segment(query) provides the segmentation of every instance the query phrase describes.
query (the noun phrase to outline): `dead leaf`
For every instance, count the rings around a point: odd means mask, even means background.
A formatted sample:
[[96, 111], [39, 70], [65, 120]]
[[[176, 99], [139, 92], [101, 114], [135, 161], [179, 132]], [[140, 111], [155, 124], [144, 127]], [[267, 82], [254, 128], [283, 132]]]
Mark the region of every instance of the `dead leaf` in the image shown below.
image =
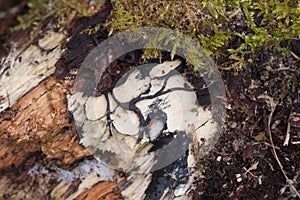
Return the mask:
[[246, 148], [243, 152], [242, 156], [244, 161], [247, 159], [252, 159], [253, 157], [253, 147], [251, 146], [247, 147]]

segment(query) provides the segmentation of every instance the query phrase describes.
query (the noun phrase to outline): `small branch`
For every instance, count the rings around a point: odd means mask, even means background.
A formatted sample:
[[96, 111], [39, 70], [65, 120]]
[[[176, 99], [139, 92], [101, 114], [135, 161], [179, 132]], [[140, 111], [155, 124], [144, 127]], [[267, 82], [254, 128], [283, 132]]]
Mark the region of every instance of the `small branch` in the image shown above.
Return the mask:
[[286, 136], [285, 140], [283, 144], [283, 146], [288, 146], [290, 138], [290, 123], [288, 119], [287, 127]]
[[264, 142], [265, 145], [270, 147], [274, 147], [276, 149], [280, 150], [280, 148], [276, 146], [270, 144], [266, 142]]
[[300, 141], [296, 141], [292, 142], [294, 141], [290, 142], [293, 144], [297, 144], [295, 145], [300, 144]]
[[277, 106], [277, 104], [272, 105], [273, 103], [272, 101], [271, 103], [271, 107], [272, 109], [270, 114], [268, 118], [267, 130], [272, 147], [272, 152], [279, 166], [281, 171], [285, 178], [287, 182], [293, 190], [300, 200], [300, 195], [296, 188], [294, 186], [292, 182], [293, 181], [289, 179], [285, 172], [283, 168], [283, 166], [278, 157], [275, 146], [274, 146], [272, 134], [271, 129], [271, 120], [273, 116], [273, 114]]

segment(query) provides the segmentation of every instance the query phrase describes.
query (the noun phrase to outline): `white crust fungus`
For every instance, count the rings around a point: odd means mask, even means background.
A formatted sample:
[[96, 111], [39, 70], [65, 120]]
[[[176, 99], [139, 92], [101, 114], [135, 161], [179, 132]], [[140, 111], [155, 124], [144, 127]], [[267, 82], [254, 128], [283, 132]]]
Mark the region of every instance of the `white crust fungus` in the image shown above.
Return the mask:
[[[68, 97], [69, 106], [69, 110], [73, 113], [76, 125], [81, 133], [82, 137], [80, 141], [84, 146], [94, 148], [98, 156], [112, 168], [133, 173], [129, 178], [134, 183], [122, 191], [122, 195], [127, 199], [141, 199], [151, 180], [151, 168], [160, 160], [155, 160], [153, 152], [149, 153], [150, 148], [154, 145], [151, 143], [163, 132], [171, 132], [175, 133], [175, 138], [177, 132], [184, 132], [192, 141], [189, 148], [188, 165], [191, 167], [195, 166], [195, 159], [192, 153], [192, 144], [197, 144], [201, 147], [202, 141], [212, 140], [217, 130], [217, 123], [213, 120], [212, 113], [209, 109], [205, 109], [198, 105], [196, 94], [191, 84], [179, 73], [175, 70], [181, 63], [179, 60], [161, 63], [151, 68], [153, 69], [139, 67], [129, 72], [119, 80], [114, 89], [105, 96], [93, 97], [84, 97], [79, 91]], [[176, 196], [185, 192], [187, 187], [183, 186], [176, 190]]]

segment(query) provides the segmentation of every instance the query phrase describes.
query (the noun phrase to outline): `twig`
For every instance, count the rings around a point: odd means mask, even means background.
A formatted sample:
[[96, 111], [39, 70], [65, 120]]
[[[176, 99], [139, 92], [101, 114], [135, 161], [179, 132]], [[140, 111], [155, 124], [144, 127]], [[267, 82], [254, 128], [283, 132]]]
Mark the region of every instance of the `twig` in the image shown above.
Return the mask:
[[265, 145], [270, 147], [274, 147], [276, 149], [280, 150], [280, 148], [276, 146], [270, 144], [266, 142], [264, 142]]
[[293, 141], [290, 143], [295, 144], [300, 144], [300, 141]]
[[291, 54], [295, 59], [300, 60], [300, 57], [295, 54], [294, 52], [290, 51]]
[[275, 146], [274, 146], [272, 134], [271, 129], [271, 120], [274, 112], [277, 106], [277, 104], [276, 103], [273, 107], [271, 104], [272, 109], [268, 119], [267, 130], [272, 147], [272, 152], [281, 170], [281, 171], [285, 178], [287, 182], [293, 190], [300, 200], [300, 195], [296, 188], [294, 186], [292, 182], [293, 181], [289, 179], [285, 172], [283, 168], [283, 166], [278, 157]]
[[288, 119], [288, 121], [287, 128], [285, 142], [284, 140], [283, 146], [288, 146], [290, 138], [290, 123]]

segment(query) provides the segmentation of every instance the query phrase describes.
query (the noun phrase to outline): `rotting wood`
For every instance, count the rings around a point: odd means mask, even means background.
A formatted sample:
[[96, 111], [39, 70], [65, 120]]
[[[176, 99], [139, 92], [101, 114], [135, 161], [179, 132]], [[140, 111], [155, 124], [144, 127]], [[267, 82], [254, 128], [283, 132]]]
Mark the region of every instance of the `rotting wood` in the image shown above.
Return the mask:
[[[68, 183], [60, 180], [55, 188], [45, 188], [45, 185], [49, 184], [49, 179], [45, 178], [29, 176], [30, 172], [29, 166], [35, 163], [32, 156], [36, 152], [42, 155], [48, 164], [43, 167], [56, 166], [61, 166], [66, 167], [81, 163], [81, 160], [91, 154], [92, 152], [78, 144], [77, 135], [73, 126], [68, 117], [69, 115], [65, 102], [66, 89], [64, 84], [57, 81], [55, 77], [51, 76], [37, 87], [23, 97], [9, 109], [1, 113], [0, 120], [0, 143], [1, 147], [0, 154], [0, 171], [5, 172], [1, 179], [0, 196], [10, 196], [17, 199], [29, 198], [36, 199], [44, 198], [52, 190], [52, 199], [64, 199], [68, 196], [72, 199], [86, 195], [91, 199], [95, 196], [107, 195], [107, 199], [118, 199], [119, 195], [113, 191], [113, 187], [116, 183], [110, 181], [106, 183], [103, 178], [95, 175], [91, 175], [83, 181], [78, 184], [79, 189], [73, 186], [76, 182]], [[100, 193], [97, 189], [93, 189], [93, 185], [98, 185], [100, 180], [101, 184], [95, 188], [103, 187], [104, 193]], [[22, 174], [17, 175], [10, 172], [12, 170], [11, 166]], [[51, 176], [50, 171], [45, 168], [43, 173], [47, 176]], [[92, 196], [88, 191], [89, 187], [94, 192]], [[34, 194], [38, 191], [39, 195]], [[30, 160], [26, 161], [28, 157]]]
[[60, 44], [64, 37], [62, 33], [56, 33], [52, 31], [47, 33], [47, 37], [39, 40], [38, 43], [40, 45], [31, 45], [21, 53], [17, 51], [16, 46], [11, 50], [8, 56], [2, 59], [0, 70], [0, 112], [11, 106], [13, 104], [21, 97], [24, 95], [34, 87], [41, 81], [49, 76], [54, 73], [55, 69], [55, 64], [60, 57], [62, 53], [60, 46]]
[[104, 200], [117, 200], [119, 199], [119, 195], [117, 192], [113, 192], [114, 188], [115, 188], [119, 185], [117, 184], [118, 183], [106, 181], [108, 182], [101, 182], [96, 185], [89, 190], [81, 194], [77, 199], [78, 200], [89, 200], [100, 199], [102, 198]]
[[[72, 121], [72, 116], [67, 109], [66, 94], [69, 90], [64, 76], [59, 82], [53, 74], [57, 67], [66, 68], [68, 64], [57, 62], [62, 56], [63, 49], [65, 45], [67, 33], [63, 31], [72, 27], [81, 29], [72, 34], [77, 35], [91, 23], [91, 26], [105, 21], [111, 9], [110, 3], [106, 3], [98, 14], [92, 18], [81, 19], [73, 22], [66, 27], [54, 31], [39, 24], [35, 32], [29, 35], [31, 29], [9, 33], [8, 29], [17, 14], [7, 16], [9, 20], [1, 22], [0, 35], [5, 43], [0, 45], [0, 134], [0, 183], [0, 198], [23, 199], [43, 199], [47, 198], [58, 199], [73, 199], [77, 198], [86, 199], [102, 198], [107, 199], [120, 199], [118, 194], [115, 190], [117, 183], [112, 180], [108, 181], [97, 174], [80, 181], [76, 180], [66, 183], [58, 177], [60, 170], [66, 170], [66, 173], [71, 173], [87, 160], [93, 152], [78, 145], [78, 137]], [[63, 187], [58, 196], [52, 191], [57, 191], [62, 184]], [[19, 13], [28, 1], [24, 1], [19, 7]], [[88, 41], [82, 45], [90, 46]]]
[[64, 164], [69, 164], [82, 157], [88, 154], [88, 151], [83, 149], [75, 139], [73, 141], [74, 135], [70, 134], [66, 134], [66, 130], [71, 129], [72, 128], [67, 117], [69, 113], [67, 110], [64, 100], [66, 91], [62, 84], [58, 83], [54, 77], [50, 77], [22, 98], [8, 110], [4, 112], [5, 113], [11, 112], [11, 118], [9, 120], [2, 112], [0, 118], [0, 143], [1, 147], [0, 154], [0, 169], [7, 168], [12, 165], [19, 166], [30, 153], [41, 149], [49, 159], [58, 159]]

